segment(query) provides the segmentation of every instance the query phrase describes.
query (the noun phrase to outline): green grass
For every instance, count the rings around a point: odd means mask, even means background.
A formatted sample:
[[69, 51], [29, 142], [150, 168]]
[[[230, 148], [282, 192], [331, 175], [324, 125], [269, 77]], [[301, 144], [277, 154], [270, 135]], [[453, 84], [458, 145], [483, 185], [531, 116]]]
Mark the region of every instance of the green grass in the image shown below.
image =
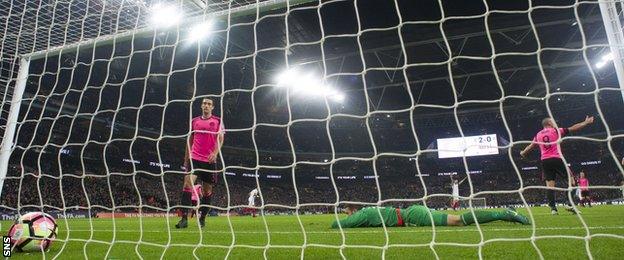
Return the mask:
[[[49, 251], [45, 253], [45, 258], [72, 259], [94, 258], [123, 259], [158, 259], [162, 256], [167, 259], [191, 259], [194, 254], [202, 259], [219, 259], [227, 257], [234, 259], [254, 259], [263, 258], [263, 254], [272, 259], [289, 259], [300, 258], [301, 254], [310, 259], [341, 259], [341, 254], [350, 259], [369, 259], [383, 257], [394, 259], [433, 259], [437, 256], [442, 259], [453, 259], [478, 258], [480, 253], [486, 259], [539, 259], [538, 248], [545, 259], [587, 259], [587, 247], [595, 259], [613, 259], [623, 257], [624, 239], [612, 236], [624, 236], [624, 206], [598, 206], [591, 208], [582, 208], [582, 217], [589, 228], [589, 234], [578, 217], [562, 210], [558, 216], [551, 216], [547, 208], [531, 208], [535, 221], [535, 245], [531, 243], [532, 227], [503, 222], [490, 223], [481, 225], [483, 240], [476, 226], [460, 227], [437, 227], [435, 234], [435, 245], [430, 247], [433, 237], [432, 228], [406, 227], [388, 228], [387, 239], [382, 228], [362, 228], [344, 230], [345, 248], [341, 251], [339, 247], [344, 243], [340, 231], [328, 229], [334, 215], [311, 215], [301, 216], [303, 231], [295, 216], [239, 217], [231, 217], [233, 237], [226, 217], [210, 217], [206, 227], [201, 233], [195, 221], [185, 230], [176, 230], [173, 226], [178, 219], [170, 218], [168, 224], [165, 218], [144, 218], [142, 222], [135, 218], [116, 219], [113, 225], [112, 219], [72, 220], [57, 220], [60, 226], [59, 233], [60, 238], [67, 241], [55, 241]], [[41, 258], [43, 253], [14, 253], [12, 258], [21, 259]], [[11, 222], [2, 221], [2, 229], [7, 230]], [[587, 240], [582, 239], [587, 235], [596, 235]], [[481, 241], [485, 242], [480, 249], [478, 245]], [[526, 209], [520, 209], [519, 213], [526, 213]], [[267, 235], [264, 219], [269, 231]], [[388, 245], [387, 250], [383, 250], [384, 245]], [[308, 245], [302, 250], [304, 242]]]

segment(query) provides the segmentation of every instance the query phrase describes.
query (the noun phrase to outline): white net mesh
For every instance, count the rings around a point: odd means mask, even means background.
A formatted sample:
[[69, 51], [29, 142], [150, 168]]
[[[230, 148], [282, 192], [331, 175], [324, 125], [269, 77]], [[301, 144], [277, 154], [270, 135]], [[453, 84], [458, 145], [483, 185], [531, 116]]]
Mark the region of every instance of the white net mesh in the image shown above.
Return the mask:
[[[544, 202], [544, 183], [540, 178], [537, 156], [522, 160], [518, 154], [540, 128], [542, 118], [551, 117], [564, 127], [595, 114], [597, 122], [575, 136], [566, 136], [559, 143], [571, 172], [589, 171], [594, 203], [621, 202], [624, 172], [621, 164], [624, 141], [621, 67], [624, 45], [613, 42], [622, 37], [623, 1], [469, 1], [463, 4], [447, 1], [203, 1], [90, 1], [5, 1], [0, 4], [1, 62], [0, 66], [2, 143], [2, 213], [6, 221], [15, 214], [39, 210], [54, 213], [61, 225], [58, 242], [44, 257], [140, 258], [203, 257], [405, 257], [419, 253], [430, 258], [492, 256], [511, 245], [513, 255], [546, 258], [559, 255], [550, 243], [569, 242], [571, 254], [600, 258], [614, 257], [624, 238], [620, 207], [606, 206], [565, 219], [566, 226], [548, 218], [541, 206]], [[344, 217], [340, 211], [347, 204], [405, 207], [415, 203], [438, 209], [447, 209], [452, 198], [448, 175], [466, 178], [459, 186], [462, 207], [473, 213], [476, 208], [516, 206], [531, 219], [532, 225], [523, 229], [500, 226], [409, 228], [382, 227], [376, 230], [328, 230], [331, 221]], [[222, 117], [227, 132], [219, 163], [222, 167], [210, 207], [212, 216], [203, 232], [193, 220], [188, 230], [174, 229], [182, 185], [185, 142], [191, 133], [190, 120], [201, 113], [199, 106], [204, 97], [215, 100], [215, 113]], [[495, 135], [495, 155], [471, 157], [465, 149], [458, 158], [442, 158], [438, 138]], [[261, 196], [255, 205], [261, 220], [237, 217], [248, 213], [248, 192], [257, 187]], [[561, 179], [556, 188], [559, 204], [570, 200], [568, 180]], [[599, 249], [592, 241], [604, 241]]]

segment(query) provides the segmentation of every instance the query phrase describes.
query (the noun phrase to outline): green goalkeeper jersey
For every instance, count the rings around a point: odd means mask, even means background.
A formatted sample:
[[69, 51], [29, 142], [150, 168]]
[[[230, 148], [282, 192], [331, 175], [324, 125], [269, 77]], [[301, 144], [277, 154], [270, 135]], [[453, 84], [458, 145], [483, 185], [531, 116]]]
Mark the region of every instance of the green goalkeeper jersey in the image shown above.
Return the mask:
[[[383, 217], [383, 221], [385, 225], [390, 227], [397, 226], [398, 220], [396, 208], [392, 207], [366, 207], [359, 210], [353, 214], [339, 221], [342, 228], [365, 227], [382, 227], [382, 221], [379, 213], [381, 213], [381, 217]], [[333, 221], [331, 228], [338, 228], [338, 221]]]
[[[367, 227], [382, 227], [382, 218], [385, 226], [390, 227], [399, 226], [399, 218], [397, 214], [397, 208], [391, 207], [366, 207], [359, 210], [350, 216], [339, 221], [342, 228]], [[426, 207], [418, 205], [414, 205], [404, 209], [399, 209], [401, 217], [405, 225], [412, 226], [431, 226], [431, 220], [429, 213], [432, 215], [435, 225], [444, 226], [447, 224], [447, 214], [429, 209]], [[333, 221], [331, 228], [338, 228], [338, 221]]]

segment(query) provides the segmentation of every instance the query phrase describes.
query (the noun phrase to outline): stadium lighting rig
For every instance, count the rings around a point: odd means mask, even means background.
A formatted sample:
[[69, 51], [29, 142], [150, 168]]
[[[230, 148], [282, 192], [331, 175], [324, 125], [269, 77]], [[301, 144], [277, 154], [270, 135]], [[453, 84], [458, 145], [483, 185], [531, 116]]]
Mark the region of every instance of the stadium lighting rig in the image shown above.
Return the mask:
[[192, 27], [190, 31], [189, 38], [193, 41], [199, 41], [210, 35], [211, 32], [213, 28], [213, 25], [212, 21], [204, 21], [206, 22], [199, 23]]
[[159, 28], [165, 28], [173, 26], [178, 24], [182, 17], [181, 12], [174, 6], [161, 4], [159, 3], [154, 5], [150, 9], [150, 21], [154, 27]]
[[343, 102], [345, 99], [345, 95], [338, 91], [332, 86], [325, 84], [317, 77], [311, 73], [303, 73], [295, 69], [290, 69], [281, 73], [276, 77], [277, 85], [280, 87], [287, 87], [293, 90], [293, 93], [300, 95], [322, 97], [323, 96], [336, 102]]
[[605, 66], [605, 65], [611, 61], [613, 61], [614, 57], [613, 53], [608, 53], [604, 55], [603, 55], [600, 61], [595, 64], [596, 68], [600, 69], [601, 68]]
[[[166, 5], [158, 3], [152, 6], [150, 10], [150, 21], [154, 28], [168, 28], [177, 25], [181, 22], [182, 18], [181, 11], [177, 7], [170, 5]], [[192, 41], [199, 41], [210, 35], [213, 28], [213, 21], [204, 21], [198, 23], [191, 27], [189, 31], [188, 38]]]

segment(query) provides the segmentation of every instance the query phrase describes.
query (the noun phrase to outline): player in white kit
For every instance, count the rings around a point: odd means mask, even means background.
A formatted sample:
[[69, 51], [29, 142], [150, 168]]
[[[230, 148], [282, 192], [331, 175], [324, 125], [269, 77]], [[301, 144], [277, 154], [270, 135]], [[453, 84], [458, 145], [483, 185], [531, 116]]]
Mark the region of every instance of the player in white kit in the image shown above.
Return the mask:
[[255, 199], [259, 194], [259, 192], [257, 188], [256, 188], [249, 192], [248, 204], [249, 208], [248, 207], [247, 211], [250, 212], [253, 217], [256, 217], [256, 213], [255, 215], [256, 209], [252, 207], [255, 207]]
[[459, 207], [459, 186], [466, 178], [460, 181], [454, 178], [452, 178], [452, 197], [451, 208], [452, 206], [453, 210], [457, 210]]

